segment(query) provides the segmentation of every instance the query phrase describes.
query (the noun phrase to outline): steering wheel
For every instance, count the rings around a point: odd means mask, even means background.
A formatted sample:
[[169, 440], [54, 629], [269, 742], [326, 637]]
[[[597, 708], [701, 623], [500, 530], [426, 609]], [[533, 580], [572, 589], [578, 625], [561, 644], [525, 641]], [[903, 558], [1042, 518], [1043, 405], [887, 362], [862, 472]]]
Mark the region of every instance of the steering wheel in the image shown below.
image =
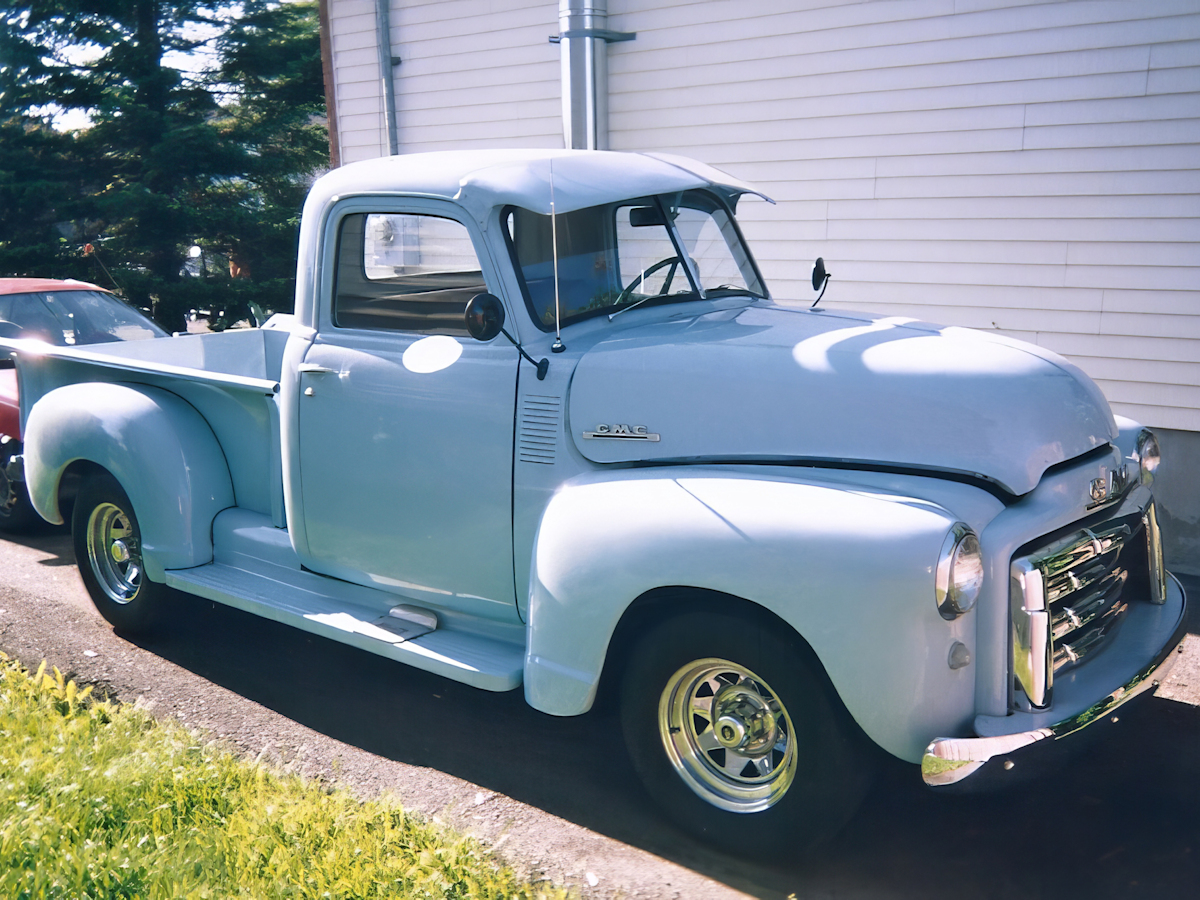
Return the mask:
[[634, 289], [643, 283], [648, 276], [669, 265], [670, 269], [665, 278], [662, 288], [656, 296], [662, 296], [668, 293], [677, 269], [681, 261], [678, 256], [673, 256], [658, 261], [640, 272], [620, 293], [616, 299], [614, 305], [621, 306], [628, 300]]

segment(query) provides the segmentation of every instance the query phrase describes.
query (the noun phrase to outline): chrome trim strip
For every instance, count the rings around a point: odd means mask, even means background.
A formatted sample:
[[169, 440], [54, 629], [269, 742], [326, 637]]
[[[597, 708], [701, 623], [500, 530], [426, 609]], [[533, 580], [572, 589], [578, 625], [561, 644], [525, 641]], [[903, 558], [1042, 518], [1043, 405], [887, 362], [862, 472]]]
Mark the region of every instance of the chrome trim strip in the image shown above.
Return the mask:
[[1069, 665], [1073, 665], [1081, 661], [1093, 650], [1100, 646], [1128, 610], [1128, 603], [1120, 603], [1106, 610], [1103, 616], [1104, 621], [1071, 643], [1056, 644], [1053, 650], [1053, 669], [1056, 673]]
[[1107, 574], [1100, 583], [1100, 588], [1068, 607], [1064, 607], [1052, 616], [1052, 637], [1056, 642], [1068, 634], [1087, 625], [1104, 613], [1105, 607], [1119, 596], [1128, 578], [1128, 571], [1121, 569], [1117, 569]]
[[1047, 587], [1048, 602], [1052, 602], [1060, 596], [1086, 587], [1108, 573], [1107, 566], [1096, 566], [1079, 573], [1071, 571], [1079, 565], [1122, 549], [1133, 533], [1124, 523], [1098, 532], [1088, 529], [1083, 529], [1058, 544], [1054, 550], [1048, 550], [1034, 559], [1050, 581]]
[[1165, 565], [1161, 531], [1157, 520], [1156, 503], [1152, 500], [1148, 505], [1143, 517], [1147, 539], [1151, 594], [1150, 601], [1161, 606], [1167, 601], [1167, 571]]
[[1057, 740], [1070, 735], [1096, 721], [1102, 720], [1119, 707], [1140, 694], [1157, 686], [1166, 678], [1177, 659], [1180, 645], [1187, 630], [1186, 601], [1178, 622], [1171, 636], [1156, 655], [1124, 684], [1098, 700], [1086, 709], [1054, 725], [1027, 731], [988, 737], [936, 738], [927, 747], [921, 763], [922, 779], [929, 786], [940, 787], [959, 783], [976, 773], [990, 760], [1013, 753], [1048, 739]]
[[1047, 707], [1050, 703], [1053, 680], [1051, 649], [1051, 625], [1042, 572], [1032, 560], [1024, 558], [1013, 561], [1010, 571], [1012, 582], [1010, 596], [1011, 608], [1013, 675], [1033, 707], [1039, 709]]
[[597, 430], [583, 433], [584, 439], [603, 439], [636, 440], [655, 442], [660, 442], [660, 435], [656, 433], [650, 433], [645, 425], [631, 426], [618, 424], [613, 426], [605, 425], [597, 425]]

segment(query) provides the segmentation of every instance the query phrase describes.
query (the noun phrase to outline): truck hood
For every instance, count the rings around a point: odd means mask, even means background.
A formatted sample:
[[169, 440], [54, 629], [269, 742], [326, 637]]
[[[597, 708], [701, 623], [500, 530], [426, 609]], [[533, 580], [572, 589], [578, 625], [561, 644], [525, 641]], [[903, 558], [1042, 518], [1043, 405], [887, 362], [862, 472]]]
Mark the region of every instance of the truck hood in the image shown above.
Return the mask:
[[671, 461], [835, 462], [908, 468], [982, 477], [1016, 496], [1032, 491], [1047, 468], [1113, 441], [1118, 431], [1108, 404], [1096, 385], [1072, 363], [1043, 349], [994, 334], [953, 327], [939, 327], [902, 318], [757, 305], [625, 328], [586, 350], [573, 376], [569, 400], [570, 427], [576, 446], [587, 459], [600, 463]]

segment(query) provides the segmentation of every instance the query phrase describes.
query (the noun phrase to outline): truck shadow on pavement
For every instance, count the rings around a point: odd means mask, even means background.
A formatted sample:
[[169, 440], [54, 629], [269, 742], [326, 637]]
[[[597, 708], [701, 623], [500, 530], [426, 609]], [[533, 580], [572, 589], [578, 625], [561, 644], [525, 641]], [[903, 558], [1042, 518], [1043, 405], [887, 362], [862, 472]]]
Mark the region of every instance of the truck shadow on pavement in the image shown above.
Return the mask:
[[615, 715], [603, 711], [564, 720], [539, 713], [526, 706], [521, 691], [492, 694], [191, 596], [178, 595], [170, 629], [159, 638], [137, 641], [145, 649], [314, 730], [387, 759], [443, 771], [673, 861], [756, 896], [984, 897], [1155, 897], [1190, 894], [1200, 879], [1200, 708], [1149, 696], [1122, 709], [1117, 723], [1093, 726], [1104, 733], [1080, 744], [1062, 770], [1002, 793], [961, 797], [935, 795], [921, 784], [917, 767], [884, 761], [874, 790], [849, 826], [817, 854], [769, 865], [728, 855], [685, 836], [661, 819], [627, 763]]

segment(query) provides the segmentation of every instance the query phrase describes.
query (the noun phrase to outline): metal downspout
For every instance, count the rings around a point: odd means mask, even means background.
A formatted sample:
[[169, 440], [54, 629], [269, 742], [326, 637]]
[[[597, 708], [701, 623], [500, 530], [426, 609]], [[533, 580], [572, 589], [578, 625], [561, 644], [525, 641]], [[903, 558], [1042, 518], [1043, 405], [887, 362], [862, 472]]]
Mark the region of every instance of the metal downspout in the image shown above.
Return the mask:
[[566, 147], [572, 149], [609, 149], [607, 43], [634, 39], [635, 33], [616, 33], [608, 30], [607, 0], [560, 0], [560, 34], [550, 40], [560, 44], [561, 58], [564, 142]]
[[396, 155], [398, 151], [398, 136], [393, 75], [393, 66], [400, 61], [392, 56], [391, 45], [390, 0], [376, 0], [376, 23], [379, 69], [382, 91], [384, 125], [387, 135], [388, 155]]

